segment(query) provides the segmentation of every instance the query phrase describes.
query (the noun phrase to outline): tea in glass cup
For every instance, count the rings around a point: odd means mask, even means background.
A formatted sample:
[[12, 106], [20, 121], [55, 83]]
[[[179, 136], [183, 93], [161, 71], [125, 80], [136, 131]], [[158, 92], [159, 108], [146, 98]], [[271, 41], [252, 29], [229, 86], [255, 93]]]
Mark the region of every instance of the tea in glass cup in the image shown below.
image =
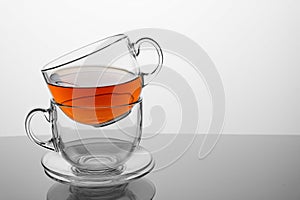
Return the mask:
[[[43, 75], [55, 102], [72, 107], [106, 107], [102, 110], [96, 109], [97, 113], [84, 110], [72, 110], [66, 107], [62, 109], [69, 117], [78, 122], [95, 126], [102, 126], [114, 120], [114, 117], [119, 118], [129, 111], [130, 107], [120, 109], [108, 110], [112, 107], [129, 104], [137, 101], [140, 97], [143, 87], [149, 83], [158, 73], [162, 67], [163, 59], [162, 50], [156, 41], [150, 38], [142, 38], [133, 44], [125, 34], [115, 35], [85, 46], [69, 53], [47, 64], [42, 70]], [[158, 63], [152, 72], [146, 73], [141, 70], [136, 59], [140, 53], [140, 48], [143, 43], [148, 43], [154, 47], [158, 55]], [[113, 111], [114, 116], [110, 115]]]
[[[61, 108], [69, 117], [78, 122], [96, 126], [102, 126], [117, 118], [119, 118], [128, 112], [131, 106], [119, 106], [122, 105], [128, 105], [139, 100], [142, 88], [142, 78], [130, 72], [114, 68], [95, 66], [86, 66], [84, 67], [75, 67], [58, 70], [55, 72], [56, 77], [50, 79], [51, 81], [48, 86], [56, 102], [65, 106]], [[81, 109], [87, 107], [94, 107], [99, 109]], [[98, 85], [95, 87], [92, 85]]]

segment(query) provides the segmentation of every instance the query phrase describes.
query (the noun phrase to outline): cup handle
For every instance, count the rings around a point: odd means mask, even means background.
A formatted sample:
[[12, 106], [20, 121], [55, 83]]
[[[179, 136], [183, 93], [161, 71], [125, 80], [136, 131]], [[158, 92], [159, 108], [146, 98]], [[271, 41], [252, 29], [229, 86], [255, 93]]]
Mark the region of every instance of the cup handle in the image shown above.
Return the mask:
[[147, 73], [141, 72], [143, 78], [144, 84], [143, 82], [143, 86], [145, 86], [158, 74], [162, 67], [163, 63], [163, 55], [162, 50], [158, 43], [154, 40], [150, 38], [146, 37], [140, 39], [133, 44], [135, 56], [138, 56], [140, 52], [140, 48], [143, 43], [148, 43], [155, 47], [156, 51], [158, 55], [158, 64], [155, 69], [151, 72]]
[[51, 110], [49, 109], [36, 108], [36, 109], [31, 110], [28, 114], [25, 120], [25, 128], [28, 138], [37, 144], [45, 148], [50, 150], [55, 151], [55, 149], [53, 143], [53, 138], [45, 142], [38, 139], [34, 133], [32, 132], [31, 127], [31, 121], [34, 116], [39, 113], [42, 113], [45, 117], [48, 122], [50, 122], [50, 118], [49, 120], [51, 114]]

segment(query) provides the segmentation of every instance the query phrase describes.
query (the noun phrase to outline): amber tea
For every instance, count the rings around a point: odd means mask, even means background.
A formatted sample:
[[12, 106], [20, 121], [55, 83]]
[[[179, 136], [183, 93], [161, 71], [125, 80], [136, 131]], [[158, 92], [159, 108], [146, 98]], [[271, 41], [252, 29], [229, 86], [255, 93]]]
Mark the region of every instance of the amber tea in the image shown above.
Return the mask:
[[[80, 67], [71, 67], [59, 70], [52, 74], [47, 82], [49, 88], [55, 101], [59, 104], [67, 105], [63, 107], [63, 112], [72, 119], [83, 124], [98, 125], [108, 123], [127, 114], [131, 108], [130, 104], [135, 102], [139, 99], [142, 87], [142, 78], [139, 76], [128, 71], [111, 67], [91, 66], [84, 66]], [[128, 104], [128, 106], [120, 106]]]

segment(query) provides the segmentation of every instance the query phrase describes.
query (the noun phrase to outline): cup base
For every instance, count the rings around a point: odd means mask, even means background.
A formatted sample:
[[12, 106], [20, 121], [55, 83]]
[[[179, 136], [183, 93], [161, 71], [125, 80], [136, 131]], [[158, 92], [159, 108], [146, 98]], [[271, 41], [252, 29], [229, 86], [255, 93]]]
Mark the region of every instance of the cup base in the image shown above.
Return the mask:
[[121, 174], [125, 167], [122, 165], [116, 168], [107, 168], [99, 170], [94, 170], [80, 169], [73, 166], [72, 165], [71, 169], [73, 172], [75, 174], [79, 176], [90, 175], [117, 175]]
[[94, 137], [96, 138], [92, 138], [77, 140], [65, 143], [62, 143], [60, 152], [62, 157], [72, 165], [76, 168], [75, 172], [81, 171], [82, 172], [93, 172], [97, 173], [113, 171], [116, 169], [119, 171], [121, 170], [120, 166], [124, 164], [130, 157], [134, 151], [136, 146], [131, 142], [124, 140], [117, 139], [113, 138], [98, 138]]

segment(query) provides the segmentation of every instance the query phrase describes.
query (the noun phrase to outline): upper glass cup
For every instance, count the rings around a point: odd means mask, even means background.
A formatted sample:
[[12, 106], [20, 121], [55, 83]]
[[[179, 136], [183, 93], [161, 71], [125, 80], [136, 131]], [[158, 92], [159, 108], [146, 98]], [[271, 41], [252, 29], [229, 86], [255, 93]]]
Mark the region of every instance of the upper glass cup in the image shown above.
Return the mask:
[[[95, 42], [70, 52], [54, 60], [42, 68], [42, 72], [54, 100], [59, 104], [68, 106], [87, 107], [110, 107], [128, 104], [138, 101], [143, 87], [149, 83], [158, 73], [162, 67], [163, 59], [162, 51], [159, 45], [155, 40], [146, 37], [140, 39], [133, 43], [125, 34], [118, 34]], [[155, 48], [158, 55], [158, 63], [152, 72], [147, 73], [140, 69], [136, 59], [140, 52], [140, 48], [143, 43], [149, 43]], [[113, 119], [109, 117], [100, 119], [98, 118], [92, 119], [83, 115], [80, 118], [80, 123], [98, 126], [108, 123]]]

